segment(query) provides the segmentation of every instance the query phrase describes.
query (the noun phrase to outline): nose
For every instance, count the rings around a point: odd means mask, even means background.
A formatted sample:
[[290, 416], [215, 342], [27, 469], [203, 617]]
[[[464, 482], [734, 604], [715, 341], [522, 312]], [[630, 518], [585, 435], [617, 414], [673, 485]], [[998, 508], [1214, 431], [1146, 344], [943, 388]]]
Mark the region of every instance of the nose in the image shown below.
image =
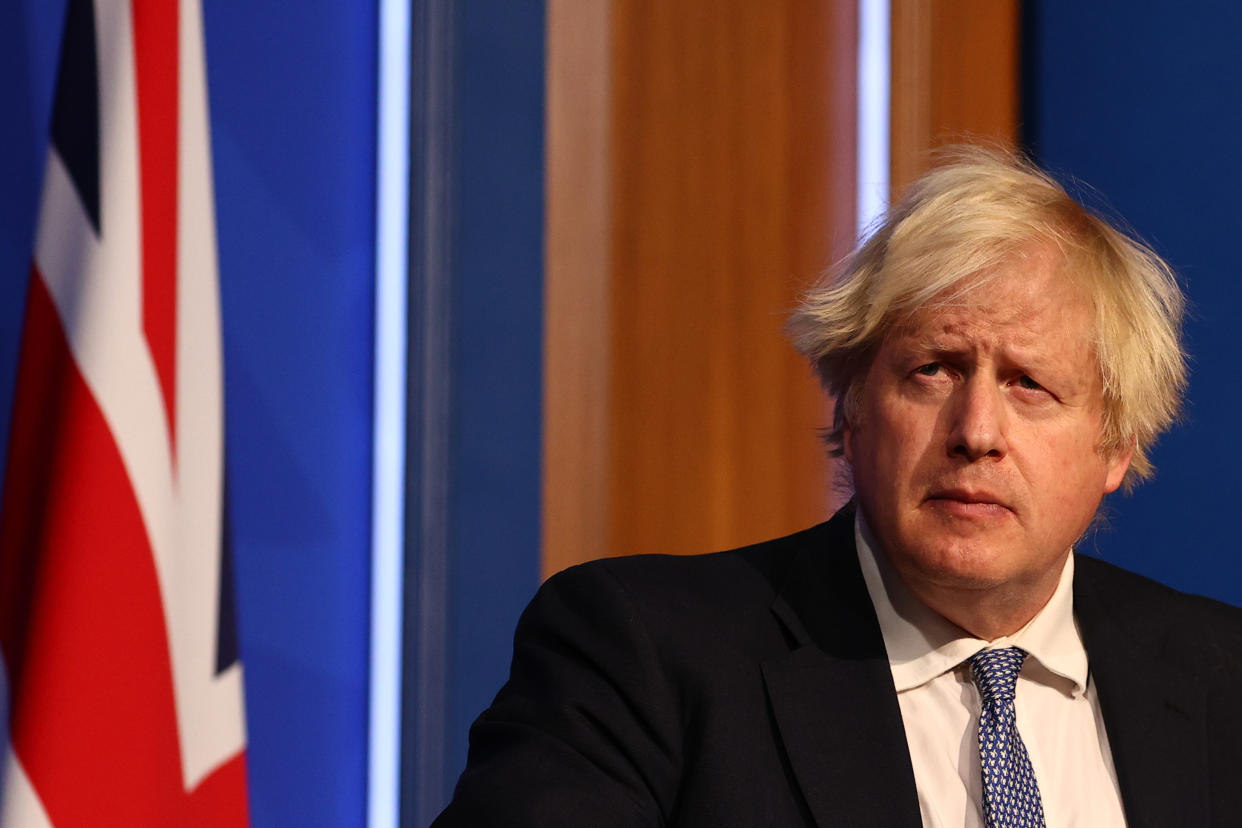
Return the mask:
[[977, 374], [958, 387], [952, 398], [950, 414], [951, 418], [948, 445], [949, 454], [972, 462], [985, 458], [1003, 458], [1008, 452], [1006, 439], [1007, 411], [1001, 388], [983, 376]]

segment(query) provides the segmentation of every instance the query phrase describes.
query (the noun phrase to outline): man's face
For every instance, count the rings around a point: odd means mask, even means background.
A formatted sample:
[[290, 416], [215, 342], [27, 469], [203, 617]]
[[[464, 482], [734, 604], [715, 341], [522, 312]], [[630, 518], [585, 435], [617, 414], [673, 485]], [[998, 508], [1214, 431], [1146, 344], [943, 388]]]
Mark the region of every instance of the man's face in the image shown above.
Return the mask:
[[1052, 593], [1069, 547], [1088, 525], [1102, 497], [1120, 486], [1131, 452], [1105, 457], [1098, 450], [1102, 418], [1102, 385], [1092, 345], [1093, 317], [1088, 297], [1058, 271], [1058, 262], [1036, 250], [998, 269], [994, 279], [944, 309], [919, 311], [880, 345], [866, 374], [853, 421], [846, 424], [844, 452], [852, 467], [859, 504], [877, 541], [907, 585], [928, 603], [928, 594], [1000, 589], [1017, 598], [1036, 596], [1040, 606]]

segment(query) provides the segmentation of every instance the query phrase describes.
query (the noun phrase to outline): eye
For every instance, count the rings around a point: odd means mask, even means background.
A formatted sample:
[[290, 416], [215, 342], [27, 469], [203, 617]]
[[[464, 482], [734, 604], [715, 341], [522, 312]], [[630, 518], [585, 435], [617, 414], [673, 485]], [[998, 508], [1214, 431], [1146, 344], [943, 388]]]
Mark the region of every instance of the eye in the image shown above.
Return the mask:
[[934, 376], [941, 371], [941, 365], [937, 361], [920, 366], [914, 370], [917, 373], [926, 376]]
[[1032, 390], [1044, 390], [1042, 386], [1027, 375], [1022, 375], [1017, 381], [1019, 386], [1025, 389]]

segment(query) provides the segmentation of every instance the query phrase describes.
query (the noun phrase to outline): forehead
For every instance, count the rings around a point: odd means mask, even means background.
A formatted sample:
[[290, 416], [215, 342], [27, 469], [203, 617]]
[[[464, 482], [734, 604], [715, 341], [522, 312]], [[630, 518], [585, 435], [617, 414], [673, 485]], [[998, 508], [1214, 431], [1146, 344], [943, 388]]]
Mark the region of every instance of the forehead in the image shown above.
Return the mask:
[[1059, 260], [1047, 255], [1016, 256], [995, 268], [949, 287], [923, 306], [896, 319], [885, 340], [948, 350], [993, 350], [1066, 363], [1066, 367], [1080, 370], [1096, 361], [1094, 305], [1085, 288], [1066, 274]]

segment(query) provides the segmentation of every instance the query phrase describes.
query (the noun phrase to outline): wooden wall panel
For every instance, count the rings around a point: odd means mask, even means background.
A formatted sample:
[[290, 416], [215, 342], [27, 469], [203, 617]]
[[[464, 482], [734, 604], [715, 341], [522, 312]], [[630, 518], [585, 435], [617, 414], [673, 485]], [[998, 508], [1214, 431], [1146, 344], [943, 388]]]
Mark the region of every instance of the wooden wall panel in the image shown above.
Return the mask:
[[542, 555], [545, 575], [602, 552], [609, 512], [607, 494], [610, 338], [609, 321], [611, 159], [611, 0], [548, 0], [547, 66], [544, 416]]
[[892, 78], [891, 163], [893, 191], [897, 192], [929, 167], [932, 149], [945, 144], [980, 139], [1004, 146], [1015, 146], [1018, 138], [1019, 96], [1019, 0], [892, 0]]
[[[798, 292], [853, 241], [855, 14], [853, 2], [713, 0], [611, 0], [601, 14], [610, 37], [596, 52], [606, 65], [606, 93], [608, 125], [605, 138], [582, 125], [583, 111], [556, 110], [574, 103], [560, 83], [583, 89], [599, 82], [579, 72], [565, 79], [572, 62], [562, 15], [582, 14], [579, 3], [553, 0], [550, 8], [548, 314], [569, 315], [574, 321], [548, 319], [544, 571], [593, 557], [640, 552], [703, 552], [793, 531], [827, 516], [835, 502], [816, 430], [828, 422], [828, 409], [805, 366], [782, 337], [782, 324]], [[585, 135], [592, 145], [588, 162], [563, 142]], [[586, 170], [603, 155], [608, 163], [601, 179]], [[586, 197], [582, 212], [562, 200]]]

